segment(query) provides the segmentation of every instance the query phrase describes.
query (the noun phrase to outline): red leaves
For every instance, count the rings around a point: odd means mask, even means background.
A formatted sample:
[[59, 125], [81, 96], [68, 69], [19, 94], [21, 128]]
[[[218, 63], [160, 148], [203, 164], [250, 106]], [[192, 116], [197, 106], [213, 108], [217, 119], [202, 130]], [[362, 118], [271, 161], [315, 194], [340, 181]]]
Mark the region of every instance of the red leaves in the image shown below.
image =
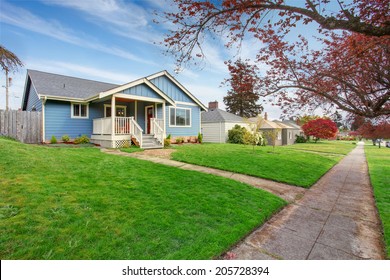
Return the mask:
[[318, 118], [319, 119], [312, 120], [303, 125], [302, 128], [306, 136], [312, 136], [318, 139], [329, 139], [335, 137], [338, 130], [336, 124], [331, 120], [330, 119]]

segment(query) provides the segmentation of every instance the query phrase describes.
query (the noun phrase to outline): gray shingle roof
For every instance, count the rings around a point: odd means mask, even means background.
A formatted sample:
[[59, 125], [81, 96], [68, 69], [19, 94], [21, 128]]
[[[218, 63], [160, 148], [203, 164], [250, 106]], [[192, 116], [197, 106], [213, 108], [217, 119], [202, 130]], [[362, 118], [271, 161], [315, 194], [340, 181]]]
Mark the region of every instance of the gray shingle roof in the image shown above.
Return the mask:
[[301, 127], [293, 121], [289, 120], [283, 120], [282, 123], [284, 123], [293, 128], [299, 130], [301, 130]]
[[202, 112], [201, 115], [201, 121], [204, 123], [223, 122], [238, 122], [243, 123], [246, 121], [241, 117], [227, 112], [220, 109], [209, 109], [208, 112]]
[[78, 78], [55, 74], [43, 72], [35, 70], [27, 70], [28, 75], [31, 79], [33, 84], [39, 95], [43, 95], [63, 97], [72, 98], [81, 98], [83, 99], [91, 97], [101, 92], [117, 87], [119, 85], [90, 80]]

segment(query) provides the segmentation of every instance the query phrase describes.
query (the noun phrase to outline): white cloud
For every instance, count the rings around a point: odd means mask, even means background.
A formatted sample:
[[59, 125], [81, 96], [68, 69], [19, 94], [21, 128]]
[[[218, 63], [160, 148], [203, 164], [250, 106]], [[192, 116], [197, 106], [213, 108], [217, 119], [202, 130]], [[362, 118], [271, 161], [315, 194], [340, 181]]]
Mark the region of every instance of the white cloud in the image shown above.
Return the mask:
[[[6, 3], [2, 3], [2, 8], [0, 11], [0, 22], [2, 22], [51, 37], [61, 41], [82, 47], [91, 49], [130, 60], [153, 65], [156, 63], [148, 60], [142, 59], [131, 53], [114, 46], [109, 46], [96, 42], [96, 38], [91, 38], [84, 34], [76, 35], [74, 31], [61, 25], [58, 21], [52, 20], [45, 20], [24, 9]], [[88, 37], [88, 39], [83, 39]]]
[[45, 4], [65, 7], [79, 11], [87, 15], [89, 20], [93, 23], [103, 27], [118, 35], [128, 38], [134, 39], [146, 43], [151, 43], [162, 38], [161, 34], [157, 33], [150, 25], [152, 13], [143, 7], [131, 2], [125, 2], [121, 0], [68, 0], [64, 1], [52, 0], [40, 0]]

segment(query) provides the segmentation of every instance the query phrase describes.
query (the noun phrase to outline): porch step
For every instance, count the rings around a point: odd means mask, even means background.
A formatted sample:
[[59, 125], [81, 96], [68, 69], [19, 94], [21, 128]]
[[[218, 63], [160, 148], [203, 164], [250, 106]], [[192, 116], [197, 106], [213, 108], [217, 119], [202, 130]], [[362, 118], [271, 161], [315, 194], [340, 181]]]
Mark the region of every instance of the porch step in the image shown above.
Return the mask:
[[[142, 139], [142, 144], [143, 142], [142, 148], [145, 149], [153, 149], [162, 148], [163, 146], [164, 145], [160, 143], [153, 137], [155, 136], [151, 135], [143, 134]], [[139, 147], [139, 145], [138, 141], [135, 140], [137, 139], [132, 138], [133, 142]]]

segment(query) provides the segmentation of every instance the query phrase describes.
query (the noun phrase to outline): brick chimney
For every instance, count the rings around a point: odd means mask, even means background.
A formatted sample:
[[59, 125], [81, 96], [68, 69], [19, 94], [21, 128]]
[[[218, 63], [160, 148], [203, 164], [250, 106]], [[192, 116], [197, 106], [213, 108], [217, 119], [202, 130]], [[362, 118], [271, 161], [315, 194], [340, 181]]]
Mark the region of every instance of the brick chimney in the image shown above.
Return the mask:
[[218, 101], [212, 101], [214, 102], [209, 102], [209, 104], [208, 108], [211, 109], [218, 109]]
[[268, 115], [266, 111], [264, 114], [264, 119], [267, 120], [268, 120]]

